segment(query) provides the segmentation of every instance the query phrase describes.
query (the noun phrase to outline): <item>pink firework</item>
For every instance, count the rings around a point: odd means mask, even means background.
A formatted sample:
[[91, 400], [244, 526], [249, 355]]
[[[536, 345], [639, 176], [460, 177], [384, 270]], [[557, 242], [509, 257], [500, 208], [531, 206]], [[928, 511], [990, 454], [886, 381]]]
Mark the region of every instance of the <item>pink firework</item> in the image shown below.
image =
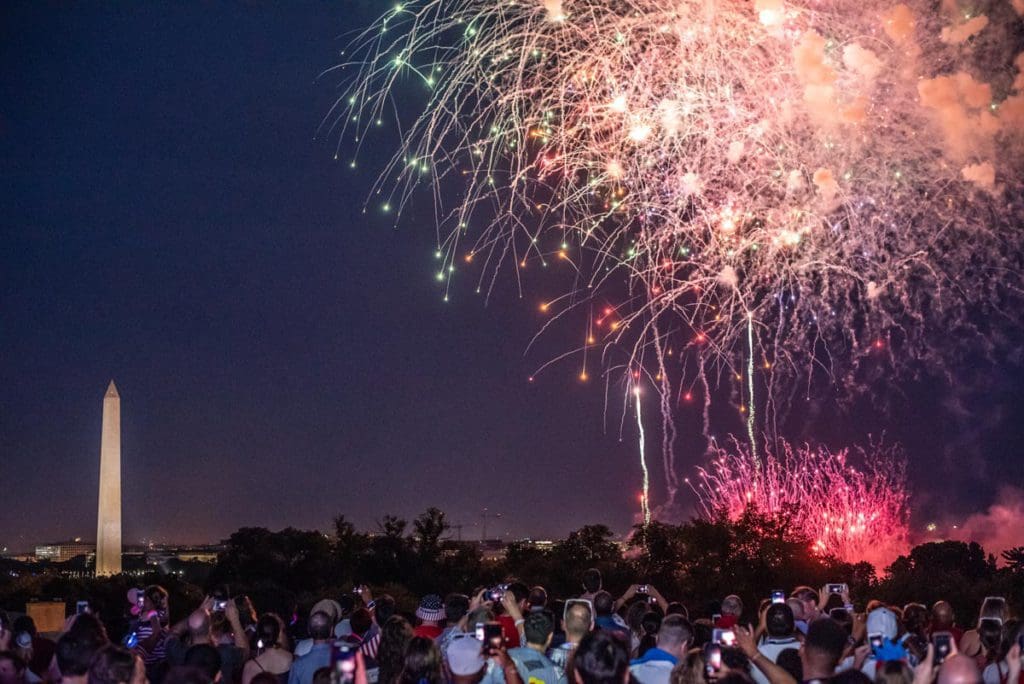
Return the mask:
[[905, 463], [893, 449], [878, 448], [831, 451], [823, 447], [794, 447], [782, 441], [779, 455], [767, 454], [761, 463], [744, 447], [738, 444], [735, 453], [717, 448], [708, 467], [700, 469], [695, 488], [704, 516], [711, 518], [723, 515], [736, 520], [749, 506], [768, 513], [793, 515], [798, 526], [812, 542], [812, 549], [819, 554], [834, 556], [849, 562], [867, 561], [880, 568], [907, 549], [908, 527], [908, 498], [905, 481]]

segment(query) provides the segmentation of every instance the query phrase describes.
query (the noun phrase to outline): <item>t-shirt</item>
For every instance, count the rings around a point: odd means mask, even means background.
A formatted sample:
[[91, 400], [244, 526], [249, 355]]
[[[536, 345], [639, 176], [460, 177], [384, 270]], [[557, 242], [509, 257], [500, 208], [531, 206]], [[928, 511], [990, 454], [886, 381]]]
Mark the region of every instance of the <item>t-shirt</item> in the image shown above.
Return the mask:
[[549, 649], [547, 653], [548, 658], [558, 667], [565, 671], [576, 645], [569, 642], [565, 642], [557, 647]]
[[315, 643], [306, 654], [294, 660], [289, 673], [288, 684], [312, 684], [314, 674], [319, 668], [330, 666], [331, 662], [332, 645], [328, 643]]
[[671, 673], [678, 660], [675, 656], [657, 647], [647, 649], [643, 657], [631, 661], [630, 668], [631, 678], [640, 684], [668, 684]]
[[508, 650], [508, 655], [512, 660], [525, 684], [566, 684], [566, 676], [564, 670], [555, 665], [547, 656], [529, 647], [519, 647]]
[[[795, 637], [783, 638], [777, 638], [769, 637], [767, 640], [758, 645], [758, 651], [773, 663], [777, 663], [778, 656], [783, 650], [790, 649], [799, 649], [800, 643]], [[750, 673], [756, 684], [768, 684], [768, 679], [755, 664], [751, 663]]]
[[497, 620], [501, 625], [506, 648], [518, 648], [520, 645], [520, 638], [519, 631], [514, 619], [510, 616], [506, 614], [497, 616]]
[[442, 634], [442, 627], [435, 625], [422, 624], [413, 629], [413, 635], [415, 636], [424, 637], [433, 640], [437, 639]]

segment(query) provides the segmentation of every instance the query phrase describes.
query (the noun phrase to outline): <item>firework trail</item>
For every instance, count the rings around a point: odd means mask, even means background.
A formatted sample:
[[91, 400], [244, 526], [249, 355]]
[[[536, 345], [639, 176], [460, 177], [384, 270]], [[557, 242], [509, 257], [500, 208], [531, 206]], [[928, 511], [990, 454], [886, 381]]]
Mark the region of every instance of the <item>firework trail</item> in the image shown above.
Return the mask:
[[735, 520], [750, 506], [763, 513], [790, 515], [796, 525], [812, 542], [812, 550], [823, 555], [831, 555], [850, 562], [868, 561], [880, 568], [908, 549], [907, 497], [904, 462], [898, 453], [881, 447], [833, 452], [823, 448], [815, 449], [807, 446], [795, 448], [781, 441], [781, 453], [760, 462], [748, 448], [737, 444], [734, 453], [717, 448], [708, 467], [700, 469], [696, 482], [691, 485], [703, 509], [704, 516], [713, 519], [724, 517]]
[[[597, 301], [582, 351], [599, 350], [607, 372], [623, 368], [627, 387], [638, 372], [668, 398], [665, 421], [676, 404], [702, 392], [707, 419], [708, 394], [723, 383], [749, 384], [748, 429], [755, 444], [754, 367], [770, 387], [768, 405], [819, 371], [831, 379], [838, 392], [856, 392], [884, 372], [927, 365], [942, 372], [960, 344], [984, 352], [995, 344], [988, 320], [1016, 321], [1020, 305], [1022, 186], [1024, 175], [1024, 55], [1020, 52], [1022, 0], [982, 0], [978, 3], [866, 0], [423, 0], [398, 4], [355, 41], [344, 65], [346, 92], [328, 118], [352, 164], [388, 120], [401, 122], [396, 154], [375, 187], [381, 211], [399, 214], [421, 183], [434, 190], [438, 239], [436, 275], [447, 295], [463, 269], [480, 274], [475, 289], [490, 294], [500, 272], [513, 272], [519, 287], [538, 266], [565, 270], [575, 278], [571, 290], [546, 299], [540, 309], [554, 319]], [[424, 109], [412, 122], [402, 116], [421, 90]], [[670, 443], [664, 454], [670, 501], [675, 492]]]

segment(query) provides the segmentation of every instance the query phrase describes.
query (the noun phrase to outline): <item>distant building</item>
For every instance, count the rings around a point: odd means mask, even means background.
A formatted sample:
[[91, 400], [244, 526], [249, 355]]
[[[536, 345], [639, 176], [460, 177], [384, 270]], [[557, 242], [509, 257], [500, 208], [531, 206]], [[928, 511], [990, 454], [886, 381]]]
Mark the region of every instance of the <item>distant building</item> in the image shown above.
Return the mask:
[[64, 562], [80, 556], [91, 556], [95, 554], [95, 545], [84, 542], [80, 539], [73, 539], [75, 540], [39, 545], [35, 547], [35, 559], [41, 561]]

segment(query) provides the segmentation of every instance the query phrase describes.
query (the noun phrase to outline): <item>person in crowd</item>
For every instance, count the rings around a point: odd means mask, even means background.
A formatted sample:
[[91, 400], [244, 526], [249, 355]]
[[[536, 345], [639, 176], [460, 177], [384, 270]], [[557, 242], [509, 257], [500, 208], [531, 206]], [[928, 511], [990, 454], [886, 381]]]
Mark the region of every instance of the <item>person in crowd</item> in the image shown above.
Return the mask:
[[637, 658], [643, 658], [648, 651], [656, 646], [658, 632], [661, 626], [662, 618], [660, 612], [651, 610], [645, 613], [641, 620], [641, 629], [642, 635], [637, 646], [636, 653]]
[[566, 676], [564, 670], [551, 661], [546, 654], [551, 642], [554, 630], [554, 619], [548, 611], [529, 613], [524, 620], [524, 638], [526, 646], [508, 649], [508, 654], [524, 682], [537, 682], [541, 684], [566, 684]]
[[568, 673], [568, 667], [569, 660], [583, 638], [592, 630], [594, 625], [593, 608], [588, 600], [576, 599], [566, 602], [563, 621], [566, 638], [564, 643], [549, 650], [547, 655], [553, 663]]
[[624, 619], [630, 632], [630, 649], [631, 657], [637, 657], [641, 640], [644, 635], [643, 621], [645, 616], [651, 611], [649, 604], [645, 601], [637, 601], [629, 604], [626, 610]]
[[936, 680], [937, 684], [982, 684], [981, 673], [974, 658], [960, 654], [947, 657], [939, 669]]
[[441, 623], [445, 618], [444, 605], [439, 595], [429, 594], [422, 598], [415, 612], [418, 623], [414, 630], [414, 636], [422, 637], [432, 640], [437, 639], [442, 633]]
[[0, 651], [0, 684], [26, 684], [26, 680], [25, 676], [27, 669], [27, 664], [14, 652], [8, 650], [6, 651]]
[[830, 618], [821, 618], [810, 622], [801, 651], [801, 664], [804, 681], [829, 679], [834, 675], [845, 650], [849, 638], [845, 631], [840, 625]]
[[406, 619], [398, 615], [393, 615], [381, 627], [381, 637], [376, 657], [378, 670], [377, 681], [381, 684], [393, 684], [403, 668], [406, 648], [413, 637], [413, 629]]
[[280, 618], [275, 613], [267, 613], [258, 619], [256, 625], [256, 650], [251, 659], [243, 665], [241, 684], [253, 684], [252, 680], [260, 673], [268, 673], [275, 677], [275, 684], [288, 684], [289, 674], [294, 658], [292, 654], [285, 647], [283, 640], [284, 635], [283, 624]]
[[142, 659], [146, 667], [148, 679], [152, 682], [161, 682], [167, 669], [166, 654], [166, 643], [168, 635], [169, 617], [168, 592], [160, 585], [150, 585], [144, 589], [142, 606], [138, 621], [133, 631], [132, 648]]
[[528, 601], [529, 595], [529, 589], [523, 582], [515, 581], [508, 584], [507, 589], [499, 602], [492, 606], [495, 612], [497, 621], [501, 624], [506, 647], [511, 648], [519, 647], [521, 643], [521, 630], [523, 623], [523, 615], [529, 611]]
[[381, 638], [383, 625], [396, 613], [396, 604], [394, 598], [388, 594], [384, 594], [375, 599], [369, 598], [368, 589], [364, 588], [364, 597], [367, 597], [367, 607], [371, 612], [375, 627], [371, 636], [365, 639], [360, 649], [365, 658], [375, 661]]
[[594, 595], [593, 604], [595, 616], [595, 624], [596, 628], [616, 634], [623, 638], [628, 640], [629, 634], [628, 628], [614, 612], [615, 605], [615, 601], [611, 593], [601, 590]]
[[1021, 655], [1019, 646], [1022, 632], [1024, 632], [1024, 624], [1016, 620], [1009, 620], [1003, 626], [999, 644], [982, 673], [984, 684], [1018, 684], [1017, 679], [1012, 677], [1012, 671], [1015, 661], [1019, 669]]
[[249, 643], [247, 634], [241, 622], [239, 613], [234, 600], [226, 600], [222, 611], [210, 611], [217, 606], [213, 598], [207, 598], [199, 608], [182, 621], [169, 630], [165, 644], [168, 666], [183, 666], [188, 650], [194, 645], [210, 645], [218, 651], [222, 669], [221, 678], [226, 682], [234, 682], [240, 673], [248, 653]]
[[726, 597], [721, 603], [720, 616], [714, 626], [719, 628], [730, 629], [734, 627], [738, 624], [743, 611], [743, 604], [741, 599], [737, 595], [733, 594]]
[[808, 586], [801, 586], [794, 590], [791, 595], [791, 599], [795, 599], [799, 605], [799, 609], [793, 606], [797, 629], [802, 633], [806, 634], [810, 623], [822, 616], [819, 607], [820, 596], [818, 592]]
[[589, 568], [583, 573], [582, 580], [582, 585], [584, 592], [578, 598], [593, 602], [594, 595], [602, 589], [603, 583], [602, 572], [596, 568]]
[[[310, 617], [315, 613], [320, 612], [327, 616], [331, 624], [331, 629], [332, 635], [336, 634], [342, 613], [342, 609], [338, 601], [328, 598], [324, 598], [315, 603], [310, 611]], [[299, 640], [295, 645], [294, 654], [297, 658], [309, 653], [315, 641], [308, 634], [307, 638]]]
[[947, 601], [943, 600], [939, 600], [933, 604], [931, 611], [931, 621], [929, 629], [929, 637], [932, 633], [939, 632], [950, 632], [953, 636], [954, 640], [959, 644], [963, 636], [964, 632], [955, 622], [955, 614], [951, 604]]
[[108, 643], [97, 651], [93, 658], [89, 668], [88, 677], [88, 684], [146, 684], [145, 666], [142, 662], [141, 658], [127, 649], [115, 644]]
[[[407, 646], [402, 668], [396, 680], [396, 684], [444, 684], [440, 652], [432, 638], [414, 635]], [[384, 682], [381, 684], [393, 684], [390, 682]]]
[[678, 615], [669, 615], [662, 620], [658, 629], [656, 645], [645, 652], [642, 657], [632, 660], [630, 666], [630, 671], [633, 679], [640, 684], [668, 684], [672, 670], [693, 644], [693, 627], [686, 618]]
[[447, 667], [446, 650], [452, 639], [469, 631], [469, 620], [470, 600], [468, 596], [463, 594], [453, 593], [445, 597], [446, 627], [436, 641], [442, 656], [443, 665]]
[[33, 618], [27, 614], [15, 619], [12, 624], [13, 642], [14, 649], [26, 662], [28, 671], [25, 676], [31, 681], [46, 677], [48, 668], [55, 652], [55, 642], [39, 634]]
[[575, 684], [626, 684], [630, 678], [630, 664], [626, 641], [620, 635], [602, 630], [597, 630], [587, 634], [580, 642], [572, 658], [572, 678]]
[[909, 665], [906, 661], [898, 660], [890, 660], [878, 664], [876, 668], [874, 680], [875, 684], [913, 684], [914, 674]]
[[524, 684], [515, 664], [508, 655], [504, 645], [484, 650], [480, 641], [471, 634], [465, 634], [452, 640], [447, 655], [451, 676], [450, 681], [454, 684]]
[[544, 587], [539, 585], [532, 588], [531, 587], [527, 603], [529, 612], [539, 612], [547, 609], [548, 599], [548, 594]]
[[880, 662], [907, 660], [907, 653], [901, 644], [897, 643], [896, 638], [899, 631], [899, 626], [896, 614], [886, 606], [879, 606], [871, 611], [867, 617], [867, 634], [880, 634], [883, 641], [881, 647], [862, 649], [859, 654], [847, 658], [840, 666], [841, 670], [852, 668], [861, 670], [869, 679], [874, 680], [876, 675], [876, 670]]
[[333, 618], [327, 612], [317, 611], [310, 615], [308, 630], [312, 645], [307, 653], [294, 659], [289, 672], [288, 684], [312, 684], [313, 675], [318, 669], [329, 665], [331, 661], [331, 653], [334, 623]]
[[996, 643], [996, 634], [1001, 632], [1002, 626], [1009, 618], [1009, 607], [1003, 597], [988, 597], [983, 602], [975, 628], [965, 632], [958, 643], [958, 649], [960, 653], [976, 660], [979, 667], [985, 666], [989, 660], [991, 651]]
[[78, 615], [70, 629], [58, 639], [55, 656], [62, 684], [86, 684], [94, 656], [109, 643], [105, 629], [95, 616], [87, 614]]
[[223, 663], [218, 649], [210, 643], [201, 643], [190, 646], [185, 654], [183, 665], [186, 668], [194, 668], [202, 672], [209, 682], [216, 683], [230, 684], [230, 680], [225, 680], [223, 676]]
[[[769, 603], [763, 614], [763, 628], [761, 637], [757, 645], [758, 652], [772, 663], [778, 664], [779, 655], [784, 651], [798, 651], [800, 643], [796, 635], [795, 621], [792, 610], [787, 603]], [[751, 671], [751, 676], [756, 684], [767, 684], [768, 679], [756, 665]]]

